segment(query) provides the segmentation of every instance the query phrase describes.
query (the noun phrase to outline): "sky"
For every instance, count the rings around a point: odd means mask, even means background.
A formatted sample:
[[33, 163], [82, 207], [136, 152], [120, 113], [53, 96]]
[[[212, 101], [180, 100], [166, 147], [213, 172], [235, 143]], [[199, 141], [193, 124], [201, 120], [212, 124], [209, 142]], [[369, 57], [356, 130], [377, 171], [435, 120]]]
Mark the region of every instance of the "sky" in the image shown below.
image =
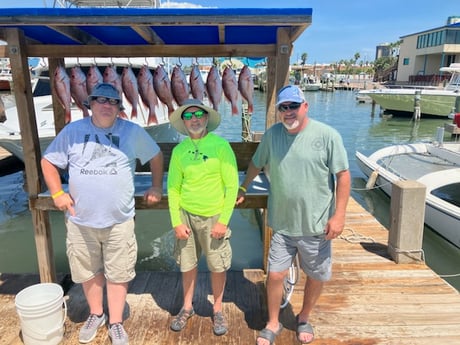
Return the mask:
[[[393, 43], [398, 41], [401, 37], [419, 32], [444, 26], [449, 16], [460, 16], [460, 0], [347, 0], [236, 0], [177, 0], [173, 1], [163, 0], [161, 4], [178, 7], [209, 7], [228, 8], [230, 2], [232, 8], [312, 8], [312, 23], [294, 43], [294, 47], [291, 59], [292, 63], [299, 61], [303, 53], [307, 53], [307, 64], [327, 64], [345, 60], [353, 59], [355, 54], [359, 53], [360, 57], [359, 61], [375, 61], [376, 46], [385, 43]], [[0, 0], [0, 8], [23, 7], [53, 7], [55, 0]]]

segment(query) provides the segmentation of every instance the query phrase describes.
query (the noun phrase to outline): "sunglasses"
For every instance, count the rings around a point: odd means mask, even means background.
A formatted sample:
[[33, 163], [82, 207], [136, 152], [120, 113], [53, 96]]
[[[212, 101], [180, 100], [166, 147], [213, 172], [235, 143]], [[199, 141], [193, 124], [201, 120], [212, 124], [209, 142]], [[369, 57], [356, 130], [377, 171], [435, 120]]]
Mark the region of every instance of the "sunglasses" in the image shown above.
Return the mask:
[[111, 105], [117, 105], [121, 102], [120, 101], [119, 99], [109, 98], [101, 96], [97, 96], [99, 97], [94, 97], [93, 100], [100, 104], [104, 104], [108, 102]]
[[291, 103], [287, 105], [280, 104], [278, 107], [278, 110], [281, 112], [285, 112], [289, 110], [296, 110], [300, 107], [302, 103]]
[[185, 120], [191, 120], [194, 115], [197, 119], [200, 119], [205, 115], [208, 113], [202, 110], [198, 110], [194, 112], [186, 112], [182, 113], [181, 117]]

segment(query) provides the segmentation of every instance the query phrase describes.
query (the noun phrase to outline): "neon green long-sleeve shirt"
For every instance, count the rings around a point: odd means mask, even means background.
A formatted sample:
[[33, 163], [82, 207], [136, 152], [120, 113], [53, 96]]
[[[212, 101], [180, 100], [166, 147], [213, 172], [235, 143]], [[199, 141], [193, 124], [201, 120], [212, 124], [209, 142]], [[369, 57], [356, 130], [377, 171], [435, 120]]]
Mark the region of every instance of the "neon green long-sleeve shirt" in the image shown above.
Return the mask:
[[180, 207], [193, 214], [208, 217], [220, 214], [219, 223], [227, 225], [231, 217], [237, 196], [239, 183], [237, 163], [234, 153], [229, 143], [224, 139], [212, 133], [208, 133], [205, 137], [195, 140], [188, 138], [176, 146], [173, 150], [169, 166], [167, 185], [168, 191], [168, 201], [172, 226], [176, 227], [182, 223], [180, 216]]

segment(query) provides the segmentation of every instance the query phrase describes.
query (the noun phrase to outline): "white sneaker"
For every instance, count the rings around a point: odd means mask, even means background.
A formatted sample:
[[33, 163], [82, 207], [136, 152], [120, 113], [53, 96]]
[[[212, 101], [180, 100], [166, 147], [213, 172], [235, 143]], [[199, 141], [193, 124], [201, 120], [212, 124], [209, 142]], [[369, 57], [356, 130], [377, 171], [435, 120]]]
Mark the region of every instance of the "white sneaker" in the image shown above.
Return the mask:
[[108, 333], [113, 345], [128, 345], [129, 343], [128, 336], [122, 324], [123, 323], [115, 323], [109, 327]]
[[95, 337], [97, 333], [98, 328], [102, 327], [106, 322], [106, 317], [104, 313], [100, 317], [94, 314], [90, 314], [88, 318], [80, 330], [79, 337], [79, 342], [82, 343], [88, 343], [92, 341]]

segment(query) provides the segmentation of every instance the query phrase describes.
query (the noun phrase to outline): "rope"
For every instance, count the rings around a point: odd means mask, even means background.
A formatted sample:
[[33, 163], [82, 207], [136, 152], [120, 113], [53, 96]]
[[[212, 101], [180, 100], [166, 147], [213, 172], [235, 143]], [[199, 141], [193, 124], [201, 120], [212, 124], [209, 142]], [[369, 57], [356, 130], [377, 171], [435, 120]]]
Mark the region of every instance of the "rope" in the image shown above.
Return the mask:
[[394, 252], [400, 254], [412, 254], [416, 253], [421, 254], [421, 258], [420, 259], [412, 257], [412, 259], [423, 262], [425, 261], [425, 255], [423, 249], [406, 250], [402, 250], [398, 248], [391, 246], [391, 244], [388, 244], [388, 247], [391, 247]]
[[344, 237], [343, 232], [338, 238], [346, 241], [350, 243], [360, 243], [364, 242], [371, 243], [375, 243], [376, 241], [371, 237], [365, 236], [356, 232], [354, 229], [350, 228], [344, 228], [344, 231], [348, 231], [351, 232], [351, 235], [345, 236]]

